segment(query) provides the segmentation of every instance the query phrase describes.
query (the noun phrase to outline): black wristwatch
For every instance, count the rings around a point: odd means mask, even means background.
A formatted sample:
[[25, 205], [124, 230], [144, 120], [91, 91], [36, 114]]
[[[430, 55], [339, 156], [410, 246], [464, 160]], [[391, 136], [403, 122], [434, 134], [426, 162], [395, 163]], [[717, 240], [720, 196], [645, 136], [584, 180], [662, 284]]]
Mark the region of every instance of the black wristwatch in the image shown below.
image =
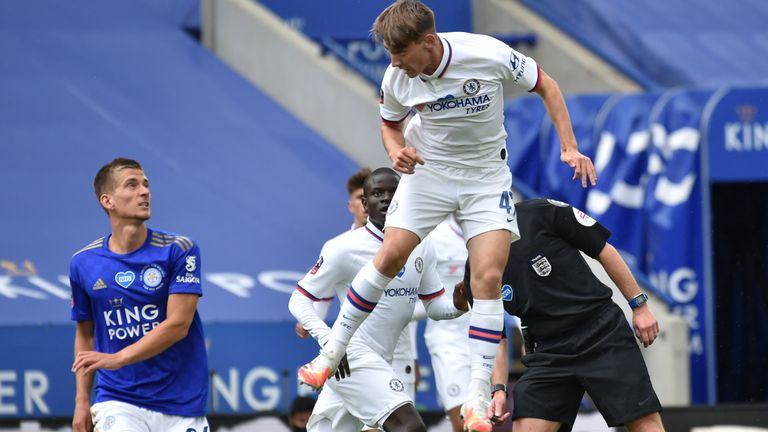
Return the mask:
[[491, 387], [491, 399], [495, 393], [495, 392], [500, 391], [504, 391], [506, 395], [507, 393], [507, 388], [505, 384], [493, 384]]
[[634, 310], [635, 309], [641, 306], [647, 302], [648, 300], [648, 295], [644, 293], [640, 293], [634, 297], [630, 300], [629, 299], [629, 304], [630, 308]]

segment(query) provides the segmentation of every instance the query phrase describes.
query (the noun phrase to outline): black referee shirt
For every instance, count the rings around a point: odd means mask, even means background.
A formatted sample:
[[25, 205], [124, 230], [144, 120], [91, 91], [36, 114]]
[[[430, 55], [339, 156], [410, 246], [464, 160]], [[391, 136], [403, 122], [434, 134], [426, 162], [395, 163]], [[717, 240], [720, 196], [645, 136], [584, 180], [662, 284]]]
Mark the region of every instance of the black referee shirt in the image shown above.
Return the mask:
[[[595, 276], [579, 251], [596, 258], [605, 246], [611, 232], [580, 210], [558, 201], [543, 199], [532, 199], [515, 204], [521, 239], [511, 244], [509, 257], [502, 280], [502, 295], [505, 310], [510, 314], [518, 316], [532, 338], [543, 340], [557, 338], [577, 329], [593, 318], [595, 313], [611, 301], [612, 291]], [[465, 276], [465, 286], [471, 288], [469, 282], [470, 269], [468, 261]]]

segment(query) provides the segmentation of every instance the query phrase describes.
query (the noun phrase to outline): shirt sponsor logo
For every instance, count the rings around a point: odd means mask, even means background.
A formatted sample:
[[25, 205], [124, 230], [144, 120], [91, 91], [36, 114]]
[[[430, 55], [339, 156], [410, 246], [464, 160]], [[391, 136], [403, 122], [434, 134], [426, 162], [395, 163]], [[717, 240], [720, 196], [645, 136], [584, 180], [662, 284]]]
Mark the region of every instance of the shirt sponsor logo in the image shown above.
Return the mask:
[[107, 286], [103, 280], [104, 279], [99, 278], [94, 284], [92, 288], [95, 292], [95, 290], [99, 290], [107, 288]]
[[187, 272], [194, 272], [196, 269], [196, 256], [192, 255], [186, 257], [186, 264], [185, 268]]
[[489, 105], [491, 101], [491, 97], [487, 94], [462, 98], [456, 98], [452, 95], [449, 95], [435, 102], [426, 104], [426, 108], [428, 108], [429, 112], [438, 112], [455, 109], [465, 109], [467, 114], [485, 110]]
[[582, 211], [574, 207], [573, 212], [577, 222], [584, 226], [589, 227], [593, 226], [596, 222], [596, 220], [592, 218], [588, 215]]
[[510, 66], [513, 70], [517, 69], [520, 63], [520, 59], [514, 51], [511, 53], [510, 60]]
[[130, 338], [138, 338], [144, 335], [160, 324], [159, 316], [160, 314], [158, 306], [153, 304], [147, 304], [142, 306], [122, 307], [122, 299], [119, 299], [120, 306], [114, 305], [112, 310], [106, 310], [102, 312], [104, 323], [107, 328], [107, 334], [110, 340], [122, 340]]
[[462, 88], [465, 94], [469, 96], [474, 96], [479, 92], [480, 88], [480, 82], [476, 79], [467, 79], [464, 83]]
[[524, 56], [520, 62], [520, 66], [519, 70], [515, 76], [513, 80], [514, 84], [518, 82], [522, 76], [525, 70], [526, 63], [526, 59]]
[[181, 275], [177, 275], [175, 279], [176, 283], [185, 283], [200, 284], [200, 278], [191, 273], [187, 273], [187, 274], [183, 276]]
[[145, 289], [150, 291], [154, 291], [158, 289], [162, 286], [162, 282], [164, 275], [162, 269], [158, 266], [154, 264], [150, 264], [142, 269], [141, 275], [141, 279]]
[[119, 284], [122, 288], [127, 288], [134, 282], [135, 278], [135, 274], [131, 271], [126, 271], [124, 272], [118, 272], [115, 276], [115, 282]]
[[418, 293], [418, 289], [414, 287], [413, 288], [405, 287], [395, 288], [384, 289], [384, 293], [386, 297], [402, 297], [406, 296], [411, 297], [415, 297]]
[[551, 273], [552, 267], [550, 263], [546, 257], [541, 255], [537, 255], [536, 257], [531, 260], [531, 266], [539, 276], [546, 277]]

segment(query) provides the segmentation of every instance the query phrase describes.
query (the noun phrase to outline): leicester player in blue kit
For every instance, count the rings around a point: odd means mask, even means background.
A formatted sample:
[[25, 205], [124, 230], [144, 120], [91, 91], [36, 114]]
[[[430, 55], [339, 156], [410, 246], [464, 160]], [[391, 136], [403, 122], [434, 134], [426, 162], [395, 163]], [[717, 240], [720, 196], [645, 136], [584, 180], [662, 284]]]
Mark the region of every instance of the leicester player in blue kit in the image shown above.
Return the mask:
[[[72, 319], [77, 321], [75, 340], [75, 359], [71, 369], [76, 375], [76, 402], [72, 425], [75, 432], [98, 430], [115, 432], [130, 431], [159, 431], [208, 432], [205, 410], [208, 388], [208, 370], [202, 325], [196, 308], [202, 293], [200, 279], [200, 255], [198, 246], [187, 237], [148, 229], [145, 223], [151, 216], [149, 183], [139, 162], [119, 157], [101, 168], [94, 181], [96, 196], [110, 219], [111, 233], [88, 244], [73, 256], [70, 268], [70, 280], [72, 291]], [[95, 378], [95, 401], [89, 400]]]

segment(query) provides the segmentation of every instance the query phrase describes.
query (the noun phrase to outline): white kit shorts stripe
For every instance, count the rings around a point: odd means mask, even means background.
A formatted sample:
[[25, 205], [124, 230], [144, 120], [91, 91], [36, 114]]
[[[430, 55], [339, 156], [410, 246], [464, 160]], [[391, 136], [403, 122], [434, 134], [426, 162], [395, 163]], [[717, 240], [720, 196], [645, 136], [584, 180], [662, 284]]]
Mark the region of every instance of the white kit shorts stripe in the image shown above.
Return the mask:
[[149, 410], [126, 403], [117, 401], [104, 401], [92, 405], [91, 412], [95, 432], [192, 432], [209, 432], [210, 428], [206, 417], [186, 417], [171, 415]]

